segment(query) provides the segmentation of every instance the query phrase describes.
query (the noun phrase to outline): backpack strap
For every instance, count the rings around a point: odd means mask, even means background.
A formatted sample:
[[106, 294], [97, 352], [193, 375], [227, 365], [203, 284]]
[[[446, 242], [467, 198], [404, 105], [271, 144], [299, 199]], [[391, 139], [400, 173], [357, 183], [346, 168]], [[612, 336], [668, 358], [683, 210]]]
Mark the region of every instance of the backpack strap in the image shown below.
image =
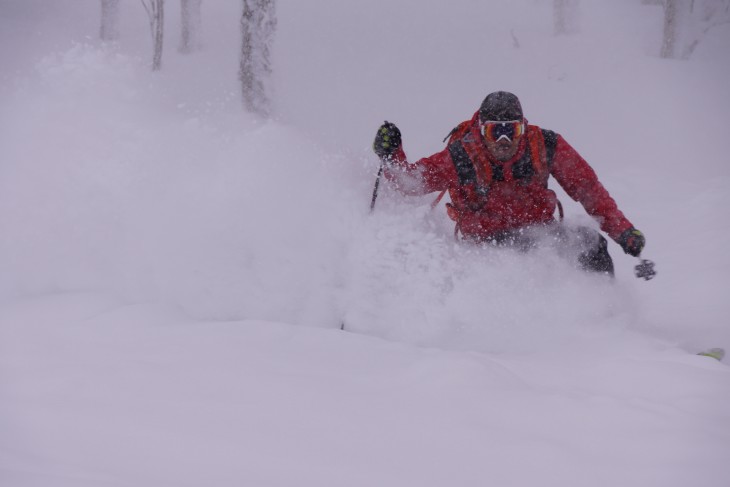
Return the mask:
[[452, 129], [449, 133], [443, 140], [443, 142], [449, 141], [460, 138], [467, 132], [472, 120], [468, 120], [462, 122]]
[[532, 165], [535, 173], [546, 187], [556, 148], [558, 135], [552, 131], [539, 128], [531, 125], [528, 130], [528, 141]]
[[546, 153], [546, 157], [548, 169], [552, 167], [554, 157], [558, 140], [558, 134], [553, 131], [545, 129], [541, 129], [542, 135], [543, 136]]
[[484, 153], [484, 148], [481, 136], [476, 128], [477, 124], [478, 112], [471, 119], [460, 123], [451, 133], [449, 137], [448, 149], [455, 167], [460, 186], [473, 185], [476, 192], [485, 194], [493, 179], [492, 169]]
[[[544, 129], [540, 129], [543, 142], [544, 158], [544, 169], [546, 173], [543, 177], [547, 188], [547, 181], [551, 167], [552, 167], [559, 135], [553, 131]], [[564, 220], [564, 211], [561, 202], [556, 197], [556, 204], [558, 211], [560, 221]]]
[[471, 184], [475, 184], [477, 181], [477, 176], [475, 167], [465, 147], [461, 140], [457, 140], [450, 142], [447, 147], [456, 171], [458, 180], [461, 186], [465, 186]]

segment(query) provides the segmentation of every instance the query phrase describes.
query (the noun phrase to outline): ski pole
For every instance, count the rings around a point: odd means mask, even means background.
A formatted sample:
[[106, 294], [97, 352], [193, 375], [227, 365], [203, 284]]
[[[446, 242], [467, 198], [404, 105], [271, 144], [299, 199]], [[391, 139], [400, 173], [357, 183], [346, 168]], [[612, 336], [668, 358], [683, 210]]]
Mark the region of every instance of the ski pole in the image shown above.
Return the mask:
[[656, 276], [656, 270], [654, 269], [655, 265], [653, 261], [647, 259], [643, 259], [639, 258], [639, 264], [635, 266], [634, 270], [636, 278], [642, 278], [647, 281], [651, 279]]
[[384, 161], [381, 161], [381, 164], [375, 180], [373, 192], [370, 207], [370, 212], [373, 212], [378, 193], [380, 181], [384, 168]]

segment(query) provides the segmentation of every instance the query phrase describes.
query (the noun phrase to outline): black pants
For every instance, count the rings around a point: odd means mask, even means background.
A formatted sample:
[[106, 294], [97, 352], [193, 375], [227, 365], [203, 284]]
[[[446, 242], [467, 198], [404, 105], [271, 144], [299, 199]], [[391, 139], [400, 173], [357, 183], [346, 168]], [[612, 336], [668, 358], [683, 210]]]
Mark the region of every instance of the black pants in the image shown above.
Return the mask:
[[484, 242], [492, 245], [513, 247], [525, 251], [535, 248], [544, 246], [556, 248], [558, 254], [569, 260], [573, 260], [581, 268], [588, 271], [614, 276], [614, 267], [612, 259], [609, 253], [607, 240], [597, 231], [591, 228], [583, 226], [568, 226], [561, 223], [526, 227], [501, 233]]
[[584, 239], [587, 247], [578, 254], [578, 262], [584, 270], [607, 274], [614, 277], [614, 267], [612, 259], [608, 251], [608, 244], [606, 238], [596, 231], [587, 227], [578, 227], [574, 230], [579, 234], [578, 238]]

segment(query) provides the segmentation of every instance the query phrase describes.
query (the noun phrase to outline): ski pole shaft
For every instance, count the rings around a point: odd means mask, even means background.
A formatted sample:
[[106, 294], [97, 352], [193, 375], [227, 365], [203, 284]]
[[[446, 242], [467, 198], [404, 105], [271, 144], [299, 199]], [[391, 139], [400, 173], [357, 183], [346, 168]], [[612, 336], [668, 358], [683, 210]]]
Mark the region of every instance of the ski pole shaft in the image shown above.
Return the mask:
[[378, 194], [380, 181], [384, 168], [384, 163], [381, 162], [381, 164], [375, 180], [373, 192], [370, 207], [370, 212], [373, 212], [375, 204]]

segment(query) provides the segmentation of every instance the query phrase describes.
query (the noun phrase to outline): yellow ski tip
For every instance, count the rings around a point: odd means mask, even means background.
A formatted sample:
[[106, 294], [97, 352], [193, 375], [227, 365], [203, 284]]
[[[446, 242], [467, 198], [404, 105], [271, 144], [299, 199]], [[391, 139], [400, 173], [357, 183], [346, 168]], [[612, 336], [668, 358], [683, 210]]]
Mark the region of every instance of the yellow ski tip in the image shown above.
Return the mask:
[[724, 349], [720, 348], [714, 348], [698, 353], [697, 355], [710, 357], [715, 359], [721, 362], [725, 355], [725, 353]]

